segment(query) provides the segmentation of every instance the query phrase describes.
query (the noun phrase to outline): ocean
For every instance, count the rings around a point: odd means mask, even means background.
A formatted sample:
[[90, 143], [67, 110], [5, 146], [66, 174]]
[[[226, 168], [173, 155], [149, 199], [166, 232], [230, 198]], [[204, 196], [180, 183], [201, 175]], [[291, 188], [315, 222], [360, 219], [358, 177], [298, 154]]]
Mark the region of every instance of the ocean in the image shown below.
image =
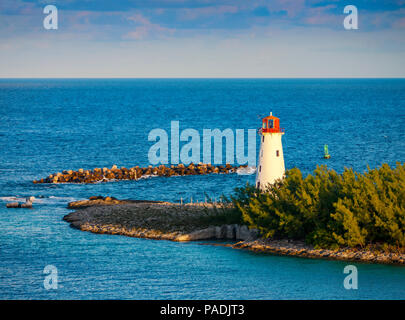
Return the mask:
[[[171, 121], [179, 121], [180, 131], [189, 128], [197, 130], [202, 135], [203, 129], [258, 129], [262, 118], [273, 112], [286, 132], [282, 139], [286, 168], [299, 167], [306, 175], [322, 163], [341, 173], [345, 166], [361, 172], [385, 163], [405, 162], [405, 79], [1, 79], [0, 87], [0, 299], [405, 299], [405, 267], [289, 257], [237, 250], [226, 247], [203, 245], [199, 242], [183, 243], [87, 233], [70, 228], [61, 218], [71, 211], [66, 208], [67, 202], [98, 195], [122, 198], [174, 201], [203, 201], [207, 196], [217, 200], [222, 195], [230, 196], [234, 189], [254, 182], [255, 176], [238, 174], [172, 177], [152, 177], [135, 181], [122, 181], [92, 184], [33, 184], [32, 180], [67, 169], [90, 169], [98, 167], [149, 165], [148, 152], [154, 142], [148, 141], [148, 132], [159, 127], [170, 133]], [[343, 285], [345, 266], [351, 264], [358, 267], [358, 290], [346, 290]], [[44, 288], [44, 267], [53, 264], [58, 271], [58, 288], [50, 291]], [[6, 202], [35, 195], [34, 210], [6, 209]], [[323, 148], [327, 143], [331, 159], [323, 160]], [[257, 153], [260, 143], [257, 135]]]

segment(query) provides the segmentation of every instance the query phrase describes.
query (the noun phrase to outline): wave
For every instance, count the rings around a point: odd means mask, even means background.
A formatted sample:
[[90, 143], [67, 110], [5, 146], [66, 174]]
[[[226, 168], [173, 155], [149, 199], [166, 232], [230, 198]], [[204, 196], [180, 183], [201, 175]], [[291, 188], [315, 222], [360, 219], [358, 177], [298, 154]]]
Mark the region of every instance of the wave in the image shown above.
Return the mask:
[[72, 197], [63, 197], [53, 196], [49, 196], [49, 198], [44, 198], [41, 200], [45, 200], [46, 203], [57, 203], [61, 202], [63, 203], [75, 201], [79, 200], [78, 198]]
[[254, 166], [250, 166], [246, 167], [241, 167], [236, 170], [236, 173], [239, 175], [251, 175], [255, 173], [256, 171], [256, 167]]
[[[49, 196], [44, 196], [40, 195], [38, 196], [34, 196], [33, 203], [48, 204], [58, 204], [60, 203], [65, 204], [68, 202], [77, 201], [78, 199], [79, 198], [69, 197]], [[30, 196], [24, 197], [26, 196], [6, 196], [4, 197], [0, 197], [0, 201], [7, 202], [25, 202], [26, 198]]]
[[6, 197], [0, 197], [0, 200], [7, 202], [25, 202], [26, 198], [27, 197], [21, 197], [10, 196]]

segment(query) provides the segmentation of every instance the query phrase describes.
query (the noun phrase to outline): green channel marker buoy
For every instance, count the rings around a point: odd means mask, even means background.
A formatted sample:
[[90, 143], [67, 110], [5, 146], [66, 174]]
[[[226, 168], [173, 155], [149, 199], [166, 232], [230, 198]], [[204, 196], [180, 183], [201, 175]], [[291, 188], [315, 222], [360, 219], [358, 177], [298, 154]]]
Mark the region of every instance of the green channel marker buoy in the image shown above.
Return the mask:
[[329, 153], [328, 152], [328, 146], [326, 143], [324, 146], [324, 157], [325, 159], [329, 159], [331, 157]]

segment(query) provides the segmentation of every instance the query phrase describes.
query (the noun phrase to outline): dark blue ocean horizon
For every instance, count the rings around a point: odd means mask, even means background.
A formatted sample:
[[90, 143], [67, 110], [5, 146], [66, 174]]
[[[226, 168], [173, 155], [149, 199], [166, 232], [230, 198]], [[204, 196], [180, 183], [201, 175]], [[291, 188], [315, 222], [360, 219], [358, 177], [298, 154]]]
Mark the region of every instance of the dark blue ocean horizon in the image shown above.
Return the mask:
[[[154, 143], [148, 141], [148, 133], [156, 127], [170, 131], [170, 121], [180, 121], [180, 129], [193, 128], [201, 133], [203, 129], [252, 129], [260, 127], [260, 117], [272, 111], [286, 131], [283, 141], [286, 168], [298, 167], [306, 174], [311, 173], [317, 165], [324, 164], [341, 173], [346, 166], [361, 172], [387, 163], [392, 166], [405, 160], [405, 79], [0, 79], [0, 299], [404, 299], [405, 271], [404, 267], [274, 256], [190, 243], [185, 244], [87, 233], [70, 228], [61, 218], [71, 211], [66, 208], [67, 202], [96, 195], [108, 195], [120, 198], [178, 201], [182, 198], [203, 201], [207, 193], [213, 198], [232, 194], [234, 188], [254, 182], [254, 175], [218, 175], [157, 178], [86, 185], [34, 185], [31, 181], [67, 169], [91, 169], [97, 167], [148, 165], [148, 150]], [[359, 290], [343, 289], [343, 268], [349, 264], [357, 265], [359, 272]], [[43, 269], [48, 264], [56, 265], [59, 273], [59, 289], [46, 291], [43, 286]], [[4, 208], [7, 201], [34, 195], [38, 200], [33, 210], [13, 210]], [[328, 160], [322, 158], [324, 144], [328, 144], [332, 158]]]

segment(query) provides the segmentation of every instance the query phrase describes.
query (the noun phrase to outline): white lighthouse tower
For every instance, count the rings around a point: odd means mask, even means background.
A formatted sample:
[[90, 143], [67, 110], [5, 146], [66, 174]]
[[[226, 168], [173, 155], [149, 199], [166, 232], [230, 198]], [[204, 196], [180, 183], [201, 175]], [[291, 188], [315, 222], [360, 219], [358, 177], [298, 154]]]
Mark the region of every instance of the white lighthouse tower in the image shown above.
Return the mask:
[[270, 116], [263, 118], [262, 123], [262, 127], [259, 131], [261, 138], [261, 142], [258, 165], [257, 168], [256, 183], [256, 187], [265, 190], [268, 184], [273, 184], [278, 179], [283, 178], [285, 171], [282, 143], [282, 136], [284, 133], [284, 129], [280, 128], [279, 122], [279, 118], [275, 117], [270, 112]]

